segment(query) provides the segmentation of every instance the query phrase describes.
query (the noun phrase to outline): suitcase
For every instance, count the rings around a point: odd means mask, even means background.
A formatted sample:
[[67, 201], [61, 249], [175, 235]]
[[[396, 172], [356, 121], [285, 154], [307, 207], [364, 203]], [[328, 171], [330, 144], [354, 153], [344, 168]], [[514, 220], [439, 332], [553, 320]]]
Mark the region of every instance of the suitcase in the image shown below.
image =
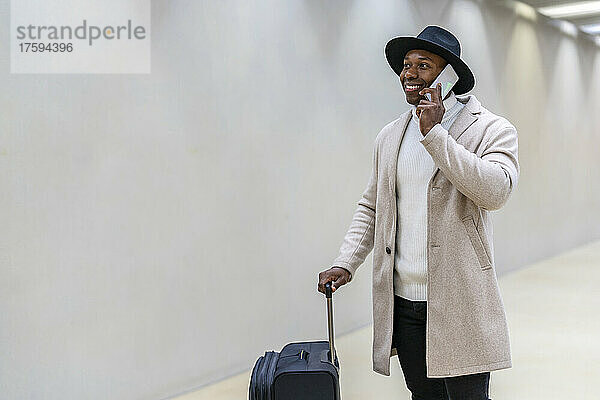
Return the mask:
[[249, 387], [249, 400], [340, 400], [339, 375], [339, 361], [336, 354], [334, 343], [332, 294], [331, 283], [327, 283], [326, 291], [329, 341], [298, 342], [286, 344], [280, 352], [268, 351], [256, 361], [251, 375]]

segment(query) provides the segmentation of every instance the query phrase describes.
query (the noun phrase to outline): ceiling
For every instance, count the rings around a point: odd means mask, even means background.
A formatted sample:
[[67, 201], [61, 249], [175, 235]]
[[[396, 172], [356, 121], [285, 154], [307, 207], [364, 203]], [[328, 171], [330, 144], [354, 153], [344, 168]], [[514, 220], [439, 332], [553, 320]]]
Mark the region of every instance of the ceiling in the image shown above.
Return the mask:
[[[579, 16], [566, 16], [555, 19], [565, 20], [572, 23], [580, 29], [582, 26], [596, 24], [600, 24], [600, 1], [582, 1], [580, 0], [576, 1], [554, 0], [518, 0], [521, 2], [529, 5], [537, 10], [541, 7], [557, 6], [564, 5], [571, 5], [581, 3], [586, 3], [590, 4], [595, 3], [598, 5], [593, 13]], [[592, 36], [600, 37], [600, 31]]]

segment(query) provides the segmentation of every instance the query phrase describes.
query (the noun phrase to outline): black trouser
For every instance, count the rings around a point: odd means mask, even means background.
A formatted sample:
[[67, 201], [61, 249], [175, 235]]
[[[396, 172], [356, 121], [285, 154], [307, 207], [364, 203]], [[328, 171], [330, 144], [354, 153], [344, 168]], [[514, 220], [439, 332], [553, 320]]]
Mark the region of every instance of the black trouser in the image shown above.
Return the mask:
[[412, 400], [488, 400], [490, 372], [464, 375], [447, 378], [427, 378], [426, 374], [425, 339], [426, 313], [427, 301], [412, 301], [395, 295], [393, 340], [398, 352], [399, 362], [405, 378], [406, 384], [412, 395]]

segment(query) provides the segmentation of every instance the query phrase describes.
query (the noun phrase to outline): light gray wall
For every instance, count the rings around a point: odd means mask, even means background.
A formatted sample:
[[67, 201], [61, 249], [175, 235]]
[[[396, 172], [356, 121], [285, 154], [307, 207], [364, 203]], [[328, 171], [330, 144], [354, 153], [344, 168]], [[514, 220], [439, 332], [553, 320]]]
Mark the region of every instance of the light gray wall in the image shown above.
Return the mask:
[[[0, 397], [10, 399], [162, 399], [245, 370], [267, 349], [278, 349], [287, 341], [325, 338], [324, 298], [316, 292], [317, 274], [334, 259], [370, 172], [372, 143], [380, 128], [408, 109], [396, 76], [387, 65], [382, 51], [386, 42], [395, 35], [415, 35], [427, 24], [443, 24], [461, 39], [464, 58], [477, 76], [474, 94], [493, 112], [505, 116], [519, 129], [521, 176], [518, 189], [504, 209], [494, 214], [497, 270], [503, 273], [600, 237], [598, 140], [600, 120], [600, 48], [586, 40], [572, 38], [542, 21], [531, 21], [502, 6], [475, 1], [160, 1], [152, 2], [152, 75], [9, 75], [9, 51], [6, 40], [0, 41], [0, 233]], [[370, 256], [353, 283], [336, 294], [336, 327], [339, 335], [371, 322]], [[0, 0], [0, 35], [9, 36], [9, 0]]]

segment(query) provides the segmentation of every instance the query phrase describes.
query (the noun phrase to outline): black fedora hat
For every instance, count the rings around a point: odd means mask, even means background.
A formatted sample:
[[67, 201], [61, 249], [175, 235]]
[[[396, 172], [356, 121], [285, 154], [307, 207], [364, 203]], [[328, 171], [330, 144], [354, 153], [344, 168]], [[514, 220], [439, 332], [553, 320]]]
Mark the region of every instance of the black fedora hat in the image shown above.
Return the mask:
[[473, 74], [465, 62], [460, 58], [461, 50], [460, 44], [458, 40], [452, 33], [441, 27], [433, 25], [429, 25], [415, 37], [406, 36], [393, 38], [385, 45], [385, 53], [388, 63], [398, 76], [404, 68], [404, 57], [410, 50], [421, 49], [429, 51], [442, 57], [453, 67], [459, 77], [458, 81], [453, 88], [454, 93], [457, 95], [463, 94], [471, 90], [475, 84], [475, 79]]

